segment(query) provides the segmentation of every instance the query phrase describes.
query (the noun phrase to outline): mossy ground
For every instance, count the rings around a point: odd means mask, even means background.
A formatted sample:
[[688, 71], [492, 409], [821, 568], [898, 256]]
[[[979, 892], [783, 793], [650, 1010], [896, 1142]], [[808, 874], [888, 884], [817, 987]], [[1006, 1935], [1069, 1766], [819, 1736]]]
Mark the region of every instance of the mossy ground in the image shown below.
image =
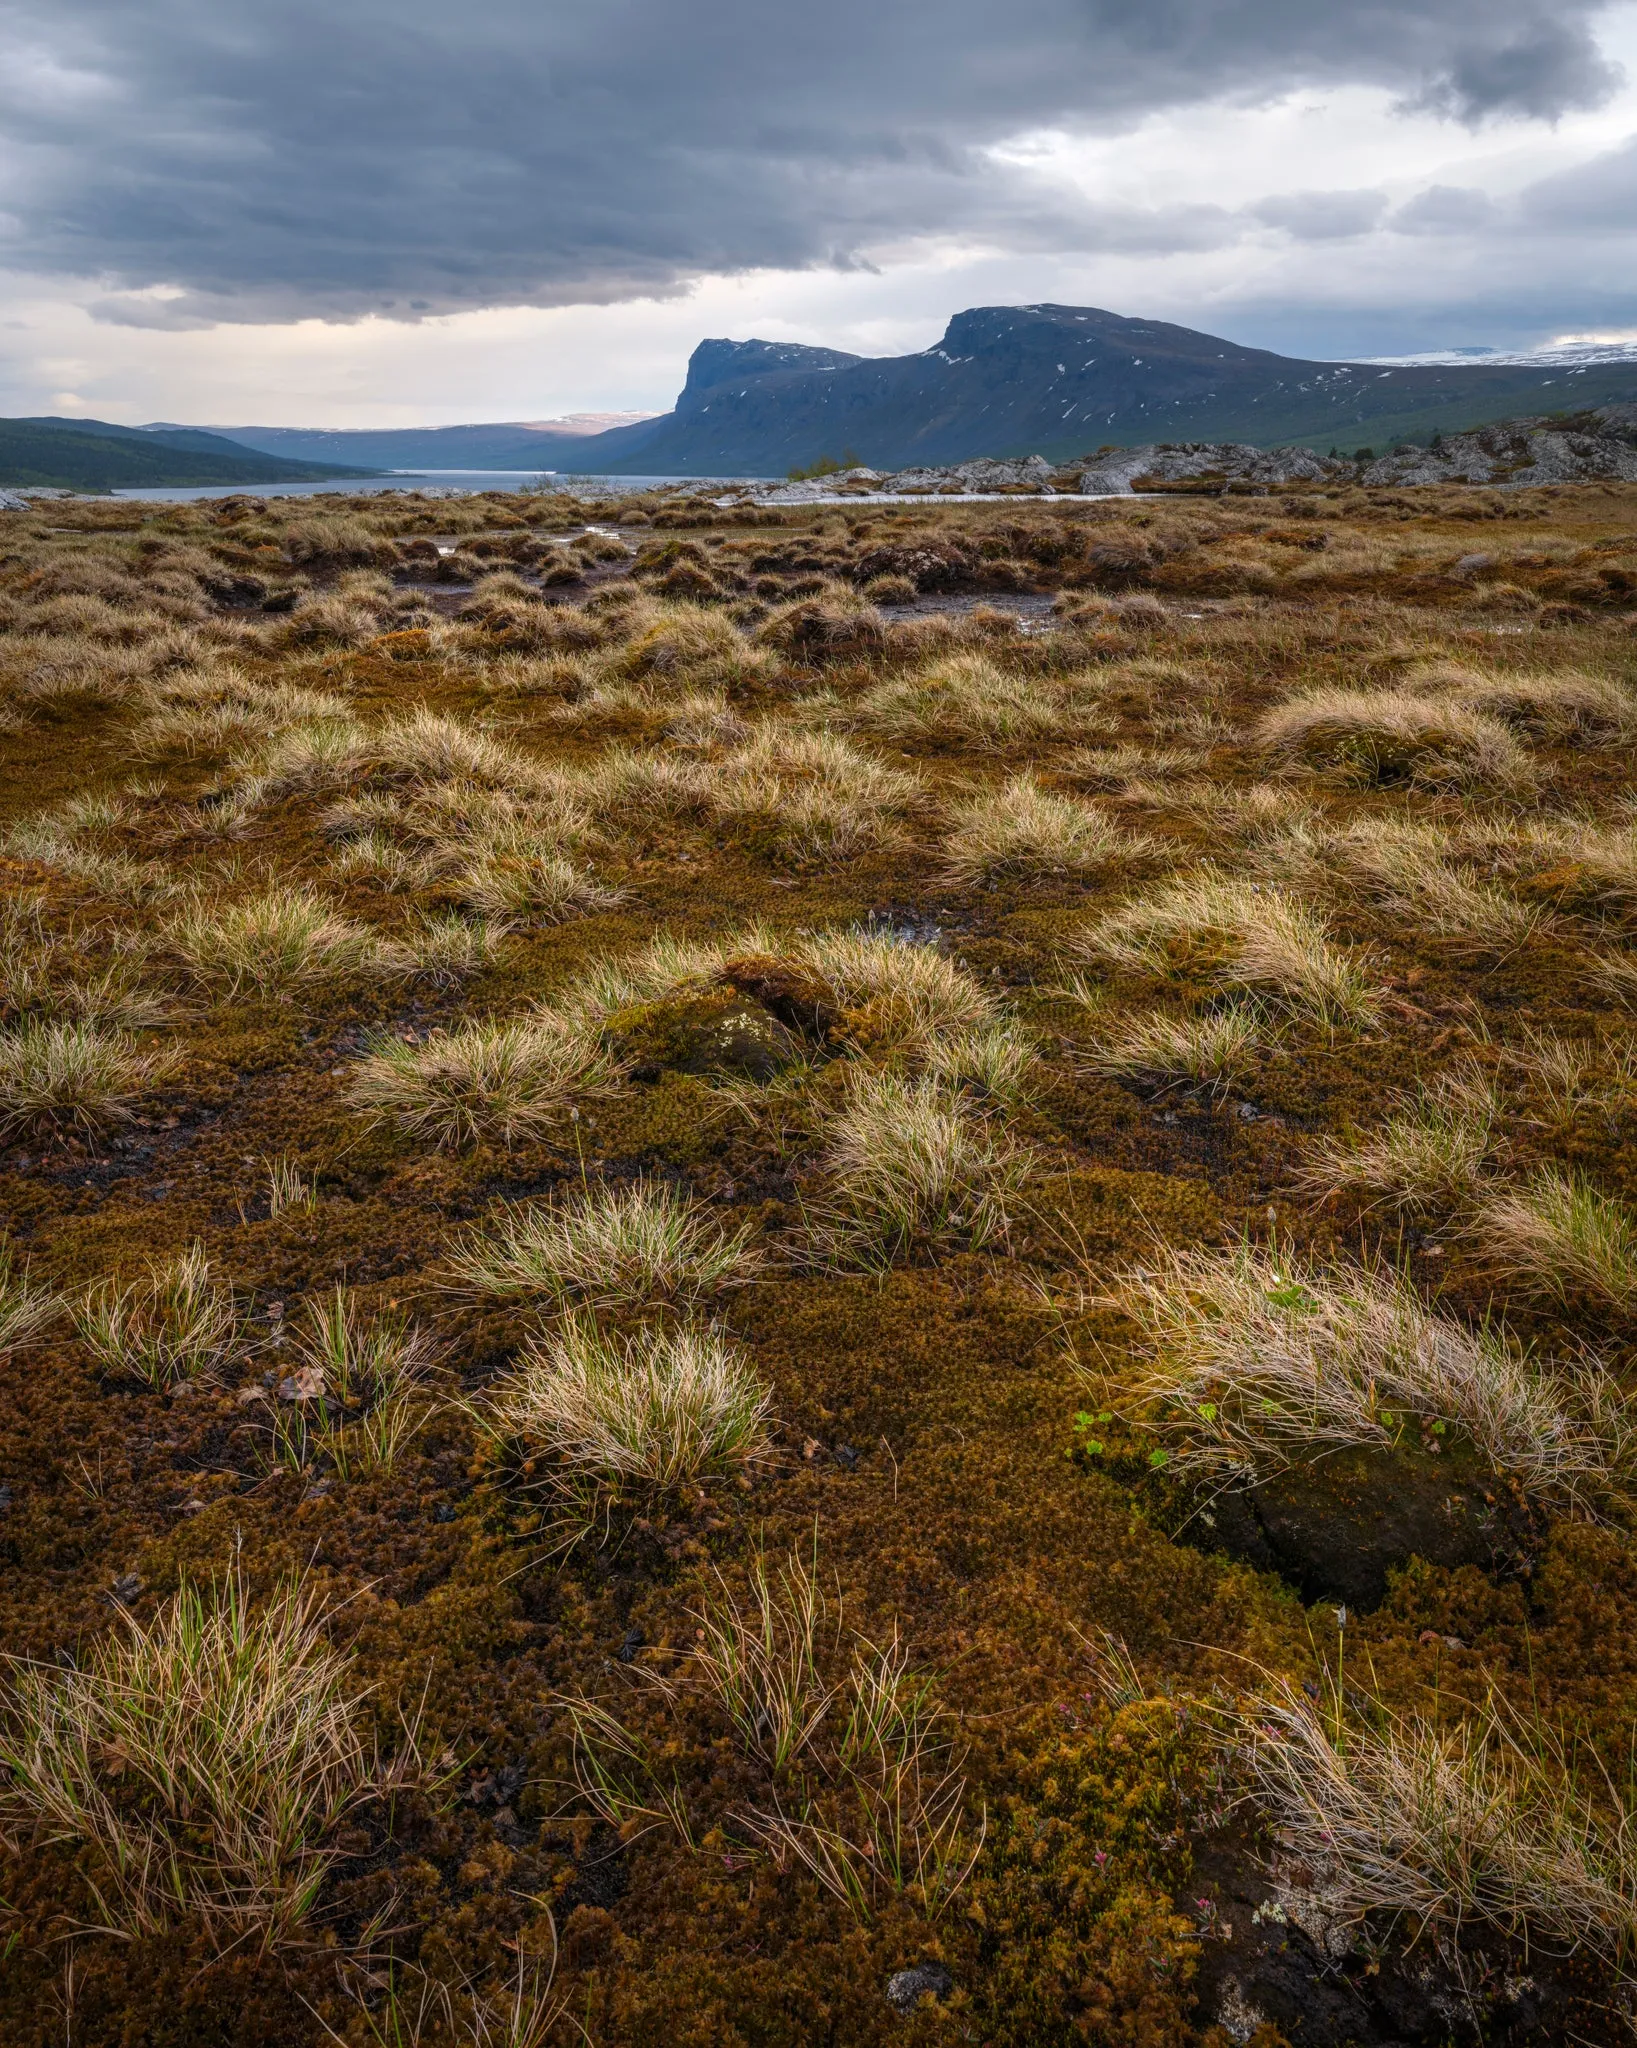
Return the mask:
[[[12, 1653], [62, 1659], [118, 1624], [112, 1582], [137, 1573], [143, 1614], [187, 1576], [309, 1577], [329, 1593], [387, 1743], [407, 1712], [453, 1773], [448, 1801], [409, 1802], [390, 1835], [347, 1843], [306, 1947], [216, 1961], [188, 1930], [135, 1946], [86, 1933], [71, 1850], [14, 1845], [1, 1881], [0, 2038], [190, 2048], [366, 2039], [339, 1969], [352, 1952], [485, 1981], [560, 1940], [556, 1982], [573, 2025], [599, 2043], [1188, 2042], [1213, 2026], [1194, 1989], [1212, 1934], [1201, 1888], [1231, 1791], [1202, 1702], [1264, 1670], [1304, 1679], [1338, 1648], [1337, 1613], [1191, 1540], [1173, 1541], [1139, 1442], [1086, 1455], [1073, 1419], [1087, 1399], [1046, 1286], [1072, 1267], [1093, 1285], [1154, 1241], [1219, 1243], [1244, 1232], [1318, 1251], [1386, 1251], [1454, 1315], [1496, 1313], [1549, 1346], [1580, 1338], [1629, 1380], [1630, 1322], [1589, 1302], [1547, 1308], [1488, 1269], [1460, 1235], [1292, 1191], [1308, 1134], [1371, 1126], [1391, 1091], [1542, 1032], [1621, 1047], [1630, 1021], [1586, 976], [1587, 948], [1618, 955], [1626, 930], [1565, 921], [1507, 958], [1486, 961], [1354, 903], [1336, 912], [1337, 938], [1368, 948], [1384, 1003], [1376, 1028], [1342, 1035], [1295, 1023], [1228, 1095], [1129, 1089], [1076, 1067], [1085, 1018], [1062, 994], [1075, 936], [1135, 885], [1132, 874], [952, 887], [939, 860], [939, 803], [1030, 765], [1050, 783], [1073, 744], [1192, 750], [1192, 767], [1145, 781], [1138, 767], [1101, 800], [1184, 861], [1244, 857], [1231, 812], [1271, 786], [1255, 717], [1297, 688], [1385, 681], [1429, 661], [1637, 679], [1637, 492], [1410, 490], [1301, 499], [801, 511], [777, 518], [642, 501], [593, 514], [644, 552], [551, 587], [564, 615], [624, 577], [726, 610], [752, 632], [769, 608], [890, 574], [977, 600], [976, 615], [786, 635], [791, 654], [728, 692], [744, 716], [779, 723], [822, 689], [845, 705], [889, 672], [964, 647], [1028, 674], [1103, 674], [1101, 729], [1025, 743], [863, 742], [923, 778], [928, 799], [896, 845], [825, 866], [727, 825], [623, 816], [598, 862], [627, 894], [610, 912], [511, 932], [496, 963], [459, 988], [342, 985], [262, 1002], [198, 997], [165, 1034], [183, 1062], [134, 1124], [100, 1140], [19, 1138], [0, 1157], [0, 1215], [37, 1279], [70, 1290], [200, 1240], [255, 1314], [260, 1378], [304, 1295], [342, 1281], [432, 1322], [464, 1392], [478, 1392], [518, 1348], [527, 1319], [435, 1290], [444, 1248], [491, 1201], [658, 1173], [761, 1232], [774, 1264], [724, 1312], [774, 1393], [778, 1459], [734, 1485], [557, 1553], [484, 1467], [470, 1421], [449, 1405], [389, 1472], [352, 1481], [271, 1467], [234, 1379], [158, 1396], [99, 1376], [63, 1326], [2, 1365], [0, 1638]], [[515, 1011], [661, 930], [701, 937], [757, 920], [780, 932], [872, 922], [935, 936], [1042, 1033], [1036, 1085], [1009, 1118], [1040, 1164], [1006, 1246], [915, 1256], [882, 1278], [793, 1269], [812, 1146], [668, 1061], [657, 1031], [638, 1077], [545, 1141], [437, 1153], [357, 1120], [342, 1095], [366, 1034]], [[332, 871], [310, 797], [285, 797], [227, 841], [205, 827], [224, 756], [131, 757], [142, 691], [40, 691], [42, 593], [110, 585], [139, 645], [168, 622], [140, 610], [140, 585], [188, 551], [170, 621], [254, 678], [338, 691], [361, 721], [420, 705], [492, 725], [532, 759], [576, 768], [617, 743], [676, 753], [639, 711], [592, 730], [489, 683], [538, 621], [462, 619], [458, 585], [412, 612], [419, 535], [525, 571], [584, 526], [574, 506], [526, 498], [355, 501], [328, 556], [301, 507], [61, 505], [4, 517], [0, 825], [90, 794], [128, 799], [97, 845], [218, 893], [251, 879], [310, 880], [353, 918], [394, 930], [399, 904]], [[988, 1839], [967, 1884], [935, 1922], [902, 1901], [862, 1923], [808, 1880], [723, 1844], [697, 1856], [663, 1828], [622, 1841], [574, 1800], [562, 1692], [615, 1693], [620, 1661], [681, 1643], [714, 1572], [812, 1544], [861, 1631], [901, 1630], [962, 1725], [973, 1810], [987, 1809]], [[1620, 1778], [1637, 1709], [1637, 1562], [1624, 1534], [1560, 1521], [1510, 1570], [1406, 1564], [1375, 1612], [1346, 1619], [1346, 1655], [1391, 1706], [1503, 1695], [1575, 1727]], [[1328, 818], [1617, 815], [1631, 792], [1629, 749], [1536, 746], [1536, 791], [1458, 798], [1275, 781]], [[197, 557], [277, 598], [297, 572], [322, 591], [369, 550], [398, 582], [367, 633], [281, 652], [263, 615], [216, 598]], [[1632, 1100], [1557, 1124], [1518, 1114], [1518, 1156], [1578, 1164], [1609, 1194], [1637, 1201]], [[14, 851], [0, 881], [59, 923], [154, 932], [165, 914]], [[904, 2020], [882, 1996], [893, 1970], [942, 1959], [956, 1991]], [[1092, 1675], [1109, 1634], [1128, 1645], [1151, 1697], [1111, 1707]], [[284, 1155], [318, 1183], [315, 1207], [268, 1216], [265, 1161]], [[1016, 592], [1068, 598], [1025, 635], [997, 607]], [[1581, 1973], [1576, 2038], [1603, 2038], [1605, 1983]], [[1125, 1327], [1093, 1310], [1074, 1335], [1117, 1356]], [[677, 1766], [704, 1798], [724, 1760], [697, 1746]], [[1208, 963], [1185, 963], [1163, 994], [1209, 993]], [[1111, 976], [1106, 1001], [1139, 1007], [1155, 990]]]

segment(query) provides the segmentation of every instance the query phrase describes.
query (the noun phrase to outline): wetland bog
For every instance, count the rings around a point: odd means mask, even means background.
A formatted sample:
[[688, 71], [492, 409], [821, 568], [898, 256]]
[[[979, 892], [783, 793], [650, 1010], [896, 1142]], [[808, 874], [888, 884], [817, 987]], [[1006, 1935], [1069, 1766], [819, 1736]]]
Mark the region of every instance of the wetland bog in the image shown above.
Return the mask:
[[1637, 486], [764, 508], [669, 495], [50, 503], [0, 516], [0, 1649], [0, 2037], [24, 2044], [609, 2043], [1355, 2043], [1628, 2039], [1637, 1957], [1630, 1762], [1637, 1719], [1637, 1036]]

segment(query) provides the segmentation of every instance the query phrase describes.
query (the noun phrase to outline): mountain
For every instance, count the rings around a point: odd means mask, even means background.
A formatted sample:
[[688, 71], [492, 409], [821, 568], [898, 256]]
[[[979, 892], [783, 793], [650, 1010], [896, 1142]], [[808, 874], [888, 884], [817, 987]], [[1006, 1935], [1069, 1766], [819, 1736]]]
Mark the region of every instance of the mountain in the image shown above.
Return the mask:
[[269, 483], [365, 477], [374, 471], [320, 463], [297, 463], [256, 455], [231, 439], [199, 429], [137, 429], [99, 421], [48, 416], [0, 420], [0, 485], [50, 487], [97, 491], [126, 488], [207, 486], [252, 487]]
[[768, 475], [848, 452], [879, 471], [1033, 452], [1063, 460], [1101, 446], [1196, 441], [1380, 447], [1528, 414], [1576, 410], [1637, 396], [1637, 360], [1575, 365], [1474, 362], [1393, 365], [1297, 360], [1168, 323], [1126, 318], [1098, 309], [1042, 305], [976, 308], [955, 316], [937, 347], [901, 358], [861, 358], [764, 342], [705, 341], [695, 350], [675, 411], [638, 427], [580, 441], [558, 466], [582, 474]]
[[574, 415], [557, 420], [459, 425], [436, 428], [315, 430], [265, 427], [229, 427], [217, 431], [234, 443], [293, 460], [361, 462], [382, 468], [444, 470], [475, 469], [518, 470], [579, 469], [578, 453], [590, 440], [610, 450], [630, 451], [640, 444], [641, 430], [654, 416], [640, 413]]

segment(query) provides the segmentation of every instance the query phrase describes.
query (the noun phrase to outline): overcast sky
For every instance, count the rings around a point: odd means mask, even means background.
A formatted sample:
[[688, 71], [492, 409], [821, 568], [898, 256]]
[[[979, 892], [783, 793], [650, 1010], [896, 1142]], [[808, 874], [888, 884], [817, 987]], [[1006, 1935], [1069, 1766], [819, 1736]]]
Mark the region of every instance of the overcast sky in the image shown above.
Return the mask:
[[972, 304], [1052, 300], [1170, 318], [1292, 353], [1336, 356], [1637, 333], [1637, 5], [1585, 0], [827, 0], [482, 0], [0, 0], [0, 410], [245, 424], [388, 425], [667, 407], [701, 335], [807, 340], [875, 354], [930, 346], [950, 314]]

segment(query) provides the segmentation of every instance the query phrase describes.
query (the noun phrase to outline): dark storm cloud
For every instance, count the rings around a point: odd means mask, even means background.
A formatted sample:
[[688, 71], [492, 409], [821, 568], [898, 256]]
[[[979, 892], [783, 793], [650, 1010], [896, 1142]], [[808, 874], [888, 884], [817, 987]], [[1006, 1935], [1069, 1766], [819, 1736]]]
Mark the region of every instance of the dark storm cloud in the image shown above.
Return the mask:
[[[0, 259], [19, 269], [103, 281], [102, 317], [162, 326], [382, 311], [396, 318], [487, 304], [609, 301], [745, 268], [853, 264], [903, 238], [932, 232], [1001, 237], [1014, 246], [1174, 249], [1213, 246], [1239, 230], [1218, 209], [1074, 210], [983, 147], [1033, 126], [1115, 130], [1155, 110], [1221, 97], [1249, 101], [1298, 85], [1372, 84], [1460, 119], [1550, 116], [1600, 99], [1614, 82], [1589, 33], [1602, 0], [941, 0], [834, 0], [826, 7], [733, 0], [288, 0], [15, 0], [0, 15]], [[1299, 194], [1262, 219], [1301, 237], [1359, 233], [1374, 194]], [[180, 296], [136, 301], [122, 295], [158, 285]]]

